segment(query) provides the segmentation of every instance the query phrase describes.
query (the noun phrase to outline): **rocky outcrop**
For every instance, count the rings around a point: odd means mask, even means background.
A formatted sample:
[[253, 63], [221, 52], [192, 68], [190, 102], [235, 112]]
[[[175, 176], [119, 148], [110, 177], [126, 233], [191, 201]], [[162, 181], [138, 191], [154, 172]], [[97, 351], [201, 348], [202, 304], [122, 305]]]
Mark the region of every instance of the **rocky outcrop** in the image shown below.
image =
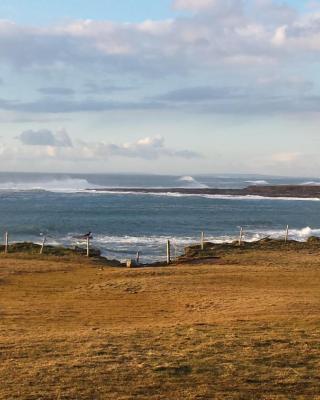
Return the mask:
[[196, 189], [198, 188], [119, 188], [95, 189], [95, 191], [106, 191], [114, 193], [131, 193], [152, 194], [169, 193], [193, 195], [214, 195], [237, 196], [252, 196], [271, 197], [278, 198], [276, 197], [299, 198], [320, 198], [320, 186], [287, 185], [279, 185], [269, 186], [249, 186], [243, 189], [228, 189], [206, 188]]

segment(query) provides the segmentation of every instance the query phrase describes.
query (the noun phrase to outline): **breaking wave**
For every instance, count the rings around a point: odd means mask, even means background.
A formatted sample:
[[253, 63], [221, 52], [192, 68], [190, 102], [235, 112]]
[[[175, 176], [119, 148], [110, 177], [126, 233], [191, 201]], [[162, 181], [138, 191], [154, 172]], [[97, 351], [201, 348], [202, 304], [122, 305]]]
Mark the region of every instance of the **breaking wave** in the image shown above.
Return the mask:
[[319, 186], [320, 184], [319, 180], [318, 182], [316, 181], [306, 181], [308, 182], [304, 182], [299, 185], [304, 186]]
[[[163, 188], [163, 191], [155, 193], [152, 188], [148, 189], [144, 192], [139, 192], [122, 190], [118, 186], [117, 191], [109, 190], [109, 187], [97, 185], [90, 183], [87, 179], [81, 178], [70, 178], [66, 177], [62, 179], [35, 180], [31, 181], [16, 181], [0, 182], [0, 191], [43, 191], [59, 193], [78, 193], [118, 195], [127, 196], [127, 195], [144, 196], [163, 196], [180, 198], [189, 197], [193, 197], [216, 200], [246, 200], [257, 201], [261, 200], [284, 201], [308, 201], [319, 202], [320, 198], [278, 197], [268, 197], [256, 195], [215, 195], [196, 193], [177, 193], [170, 191], [170, 188]], [[206, 189], [208, 186], [199, 182], [191, 176], [183, 176], [177, 181], [188, 183], [180, 188]], [[110, 187], [110, 189], [115, 186]]]
[[248, 180], [245, 182], [251, 185], [257, 186], [262, 185], [268, 185], [269, 183], [265, 180]]
[[184, 176], [180, 178], [177, 180], [181, 183], [182, 182], [186, 184], [187, 184], [186, 188], [208, 188], [208, 186], [197, 181], [194, 177], [190, 176]]
[[[184, 253], [184, 248], [191, 245], [200, 243], [200, 236], [171, 237], [162, 235], [160, 236], [118, 236], [98, 234], [93, 236], [93, 245], [101, 250], [103, 255], [109, 258], [123, 259], [130, 258], [134, 258], [137, 252], [140, 252], [142, 262], [159, 261], [165, 260], [166, 254], [166, 244], [168, 239], [170, 239], [173, 256], [178, 256]], [[283, 239], [285, 236], [285, 227], [282, 229], [273, 230], [253, 229], [248, 229], [244, 231], [244, 240], [248, 242], [254, 242], [267, 237], [275, 239]], [[320, 237], [320, 228], [305, 227], [301, 229], [289, 229], [289, 239], [304, 242], [311, 236]], [[209, 234], [205, 236], [205, 241], [211, 242], [216, 244], [231, 243], [239, 238], [239, 234], [235, 228], [233, 234], [229, 234], [215, 235]], [[59, 241], [52, 240], [53, 245], [60, 242], [65, 245], [75, 245], [74, 234], [70, 234]]]
[[[286, 233], [286, 229], [284, 227], [283, 229], [273, 230], [264, 230], [266, 231], [261, 230], [249, 229], [245, 232], [244, 239], [247, 241], [257, 241], [263, 238], [268, 237], [274, 239], [280, 239], [284, 238]], [[315, 228], [305, 227], [301, 229], [297, 229], [295, 228], [291, 230], [289, 226], [289, 239], [297, 241], [302, 242], [306, 241], [309, 237], [313, 236], [320, 237], [320, 228]]]
[[106, 189], [104, 190], [97, 190], [93, 189], [88, 191], [88, 192], [104, 194], [117, 195], [124, 195], [147, 196], [158, 196], [182, 198], [185, 197], [195, 197], [216, 200], [263, 200], [286, 201], [314, 201], [316, 202], [320, 201], [320, 198], [310, 198], [288, 197], [272, 197], [253, 195], [215, 195], [196, 193], [182, 193], [170, 192], [170, 189], [165, 190], [162, 192], [153, 192], [152, 190], [143, 192], [130, 191], [120, 190], [114, 191]]
[[[172, 257], [182, 255], [185, 247], [200, 243], [200, 231], [199, 235], [187, 236], [143, 235], [138, 236], [122, 235], [109, 235], [101, 233], [93, 234], [92, 246], [101, 250], [102, 255], [110, 259], [124, 260], [130, 258], [135, 258], [138, 251], [140, 254], [141, 262], [147, 262], [164, 261], [166, 258], [166, 250], [167, 240], [170, 240], [172, 247]], [[264, 238], [284, 239], [286, 232], [285, 226], [283, 229], [266, 229], [250, 228], [244, 229], [244, 235], [243, 237], [246, 242], [255, 242]], [[75, 245], [82, 246], [86, 245], [85, 241], [74, 238], [80, 232], [71, 232], [66, 235], [54, 235], [46, 234], [47, 240], [47, 244], [56, 245], [61, 245], [73, 247]], [[211, 242], [216, 244], [231, 243], [239, 239], [239, 231], [236, 227], [231, 231], [227, 232], [223, 232], [223, 226], [220, 233], [209, 233], [205, 234], [205, 241]], [[289, 239], [304, 242], [311, 236], [320, 237], [320, 228], [312, 228], [308, 226], [301, 229], [294, 228], [289, 230]], [[42, 240], [42, 236], [22, 235], [16, 238], [20, 241], [23, 240], [32, 241], [41, 245]]]
[[44, 181], [38, 180], [40, 181], [12, 182], [0, 182], [0, 190], [13, 191], [43, 191], [58, 192], [69, 193], [85, 191], [99, 188], [99, 186], [90, 184], [86, 179], [64, 178], [66, 179], [55, 179]]

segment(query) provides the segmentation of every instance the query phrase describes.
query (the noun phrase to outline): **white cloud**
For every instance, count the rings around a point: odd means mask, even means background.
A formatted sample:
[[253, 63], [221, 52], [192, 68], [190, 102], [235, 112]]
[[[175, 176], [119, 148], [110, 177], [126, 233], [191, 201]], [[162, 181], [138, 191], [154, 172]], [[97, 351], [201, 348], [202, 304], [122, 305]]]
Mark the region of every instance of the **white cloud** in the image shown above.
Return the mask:
[[165, 35], [171, 32], [171, 30], [174, 25], [174, 20], [156, 21], [151, 20], [147, 20], [137, 25], [137, 27], [141, 32], [145, 32], [150, 34], [161, 35]]
[[[87, 70], [103, 66], [104, 70], [118, 73], [124, 71], [131, 74], [161, 74], [208, 68], [217, 65], [240, 64], [257, 64], [257, 60], [262, 63], [266, 60], [280, 62], [286, 57], [296, 57], [295, 49], [300, 53], [316, 51], [320, 48], [320, 32], [319, 15], [312, 13], [307, 17], [299, 15], [291, 7], [268, 0], [251, 0], [245, 4], [240, 0], [177, 0], [173, 3], [176, 8], [197, 11], [196, 15], [173, 20], [155, 21], [148, 20], [141, 23], [119, 23], [107, 21], [81, 20], [53, 26], [44, 27], [22, 26], [12, 22], [0, 21], [0, 63], [8, 63], [20, 68], [53, 68], [69, 66]], [[278, 51], [284, 47], [286, 51]]]
[[[152, 91], [160, 85], [146, 85], [146, 77], [159, 78], [167, 88], [170, 82], [163, 79], [170, 76], [180, 82], [187, 76], [188, 82], [215, 87], [216, 83], [235, 85], [241, 83], [248, 86], [248, 93], [255, 93], [255, 79], [276, 74], [280, 71], [289, 76], [291, 68], [299, 63], [299, 71], [304, 72], [304, 64], [317, 62], [320, 56], [320, 13], [300, 14], [286, 3], [270, 0], [174, 0], [173, 7], [196, 12], [171, 20], [155, 21], [149, 20], [139, 23], [122, 23], [106, 21], [84, 20], [65, 22], [58, 25], [37, 27], [20, 25], [9, 21], [0, 21], [0, 66], [9, 64], [21, 69], [26, 68], [28, 73], [44, 69], [47, 75], [55, 75], [55, 68], [68, 71], [72, 77], [92, 77], [95, 81], [86, 93], [79, 93], [58, 83], [38, 85], [43, 98], [25, 98], [0, 99], [0, 109], [13, 113], [51, 114], [140, 110], [152, 110], [167, 109], [165, 102], [150, 102], [150, 98], [157, 98]], [[267, 94], [256, 99], [248, 98], [247, 104], [258, 105], [259, 110], [263, 110], [263, 100], [267, 97], [266, 111], [273, 95], [273, 101], [280, 102], [273, 108], [281, 111], [289, 108], [315, 111], [319, 99], [308, 99], [301, 105], [288, 89], [288, 99], [284, 95], [284, 85], [280, 86], [282, 99], [276, 98], [279, 92], [278, 82], [273, 81]], [[139, 80], [138, 96], [128, 94], [123, 89], [123, 98], [119, 95], [121, 88], [118, 82], [127, 83], [127, 87]], [[108, 88], [103, 82], [107, 77], [115, 83]], [[217, 112], [234, 107], [216, 107]], [[318, 79], [315, 75], [307, 80]], [[149, 95], [147, 99], [143, 97], [145, 93]], [[78, 87], [73, 81], [72, 87]]]
[[284, 45], [286, 40], [286, 36], [287, 26], [282, 26], [277, 28], [274, 35], [272, 39], [272, 43], [276, 46], [280, 46]]
[[132, 143], [117, 144], [103, 143], [91, 143], [79, 142], [81, 152], [89, 158], [99, 157], [97, 158], [122, 157], [133, 158], [152, 159], [156, 159], [160, 157], [194, 158], [201, 157], [198, 153], [192, 151], [186, 150], [173, 149], [166, 146], [165, 143], [164, 138], [160, 136], [154, 137], [146, 137], [138, 140]]
[[265, 24], [280, 25], [287, 23], [293, 23], [299, 17], [296, 9], [290, 6], [289, 2], [270, 0], [249, 0], [248, 4], [251, 4], [253, 9], [255, 13], [255, 18], [265, 22]]
[[89, 161], [106, 160], [113, 157], [128, 158], [136, 158], [148, 160], [152, 160], [164, 157], [188, 159], [201, 157], [201, 155], [193, 151], [167, 147], [163, 137], [146, 137], [131, 143], [115, 144], [116, 143], [94, 142], [74, 141], [73, 145], [68, 134], [64, 131], [55, 134], [48, 130], [41, 130], [37, 131], [24, 131], [18, 138], [21, 144], [13, 146], [12, 144], [1, 143], [0, 148], [0, 152], [2, 159], [31, 160], [35, 161], [48, 158], [74, 162], [81, 161]]
[[209, 9], [217, 5], [218, 1], [216, 0], [176, 0], [173, 2], [173, 6], [175, 9], [182, 10], [201, 11]]
[[319, 10], [320, 8], [320, 1], [316, 0], [312, 0], [308, 1], [306, 5], [307, 7], [308, 8], [312, 10]]
[[297, 161], [298, 160], [302, 157], [302, 154], [299, 152], [284, 152], [280, 153], [277, 153], [272, 155], [272, 161], [273, 161], [277, 163], [290, 164]]

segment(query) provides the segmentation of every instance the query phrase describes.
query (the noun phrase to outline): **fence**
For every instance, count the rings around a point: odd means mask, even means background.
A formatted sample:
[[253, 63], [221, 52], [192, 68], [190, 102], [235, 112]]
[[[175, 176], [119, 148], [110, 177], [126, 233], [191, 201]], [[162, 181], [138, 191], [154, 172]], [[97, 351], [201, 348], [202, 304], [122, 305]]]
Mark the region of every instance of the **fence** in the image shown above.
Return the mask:
[[[163, 244], [163, 256], [160, 261], [169, 265], [176, 260], [181, 253], [179, 248], [176, 244], [173, 238], [167, 240]], [[96, 255], [96, 251], [93, 251], [92, 242], [93, 238], [90, 233], [79, 237], [73, 237], [76, 241], [75, 250], [80, 248], [84, 254], [88, 257], [92, 255]], [[141, 260], [144, 255], [140, 248], [135, 253], [135, 258], [125, 261], [128, 267], [141, 264]], [[53, 238], [57, 241], [57, 238], [47, 235], [42, 235], [42, 239], [39, 245], [39, 255], [45, 254], [46, 247], [45, 246], [48, 241], [48, 238]], [[13, 245], [10, 249], [10, 238], [8, 230], [4, 235], [4, 253], [14, 252]], [[245, 241], [245, 231], [243, 227], [240, 227], [239, 236], [237, 241], [239, 246], [243, 245]], [[201, 232], [199, 239], [199, 243], [201, 251], [205, 251], [205, 232]], [[287, 225], [284, 230], [284, 236], [283, 236], [285, 243], [288, 243], [289, 237], [289, 225]], [[12, 241], [12, 245], [17, 243]], [[79, 243], [81, 247], [78, 247]]]

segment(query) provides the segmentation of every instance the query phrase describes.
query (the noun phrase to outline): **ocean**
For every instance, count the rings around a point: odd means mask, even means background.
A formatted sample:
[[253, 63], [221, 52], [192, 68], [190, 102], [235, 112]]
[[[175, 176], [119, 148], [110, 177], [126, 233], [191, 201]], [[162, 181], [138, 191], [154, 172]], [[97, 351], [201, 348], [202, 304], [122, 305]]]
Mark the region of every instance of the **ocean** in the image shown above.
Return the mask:
[[[206, 240], [219, 243], [233, 241], [238, 237], [240, 227], [244, 228], [244, 239], [252, 241], [268, 236], [276, 238], [284, 237], [286, 225], [290, 227], [290, 238], [303, 241], [312, 235], [320, 236], [320, 199], [275, 199], [256, 197], [239, 197], [173, 194], [169, 188], [243, 188], [249, 185], [278, 184], [320, 184], [320, 179], [304, 178], [293, 178], [249, 175], [207, 175], [181, 176], [113, 174], [62, 174], [0, 173], [0, 237], [8, 230], [11, 242], [30, 241], [41, 243], [43, 235], [46, 235], [48, 243], [56, 245], [61, 244], [67, 246], [81, 245], [76, 237], [89, 231], [93, 233], [93, 246], [99, 248], [104, 256], [121, 260], [134, 257], [139, 250], [142, 262], [164, 261], [166, 252], [166, 242], [169, 238], [173, 246], [173, 255], [180, 255], [186, 245], [199, 243], [201, 232], [205, 233]], [[162, 194], [110, 193], [107, 188], [166, 188]], [[95, 191], [102, 188], [107, 189], [101, 192]]]

